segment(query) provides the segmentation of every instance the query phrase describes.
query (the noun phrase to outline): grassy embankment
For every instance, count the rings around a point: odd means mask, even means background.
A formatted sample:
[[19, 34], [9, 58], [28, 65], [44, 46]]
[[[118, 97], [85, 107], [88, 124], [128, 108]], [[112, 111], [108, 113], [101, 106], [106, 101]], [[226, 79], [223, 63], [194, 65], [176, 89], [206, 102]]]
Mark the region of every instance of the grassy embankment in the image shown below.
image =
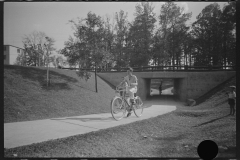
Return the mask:
[[114, 94], [114, 90], [101, 79], [97, 77], [98, 85], [98, 93], [95, 92], [95, 77], [93, 73], [91, 77], [87, 82], [85, 79], [81, 79], [76, 75], [75, 71], [55, 69], [51, 68], [49, 73], [51, 82], [49, 87], [46, 86], [46, 68], [42, 67], [26, 67], [5, 65], [4, 68], [4, 123], [44, 119], [70, 116], [74, 116], [98, 113], [105, 113], [110, 112], [110, 101]]
[[73, 136], [25, 146], [5, 150], [4, 153], [5, 157], [13, 157], [13, 154], [17, 154], [20, 157], [198, 157], [197, 151], [197, 147], [200, 142], [206, 139], [214, 140], [220, 148], [218, 157], [234, 157], [236, 154], [236, 116], [229, 116], [229, 108], [227, 102], [227, 97], [224, 90], [231, 84], [236, 84], [236, 79], [234, 78], [233, 80], [221, 87], [208, 97], [205, 97], [205, 101], [194, 107], [179, 107], [176, 111], [160, 116], [146, 120], [139, 121], [129, 124], [80, 135]]

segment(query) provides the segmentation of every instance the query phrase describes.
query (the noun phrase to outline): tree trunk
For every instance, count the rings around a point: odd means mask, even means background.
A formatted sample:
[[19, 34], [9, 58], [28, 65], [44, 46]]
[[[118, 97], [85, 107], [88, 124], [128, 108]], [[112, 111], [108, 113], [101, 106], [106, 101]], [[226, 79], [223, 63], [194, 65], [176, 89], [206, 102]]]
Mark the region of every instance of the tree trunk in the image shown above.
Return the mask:
[[192, 60], [192, 56], [190, 52], [189, 54], [189, 66], [192, 66], [191, 63], [192, 65], [192, 61], [190, 60]]
[[97, 70], [96, 61], [95, 63], [95, 86], [96, 92], [98, 92], [97, 87], [97, 75], [96, 72], [97, 74]]
[[227, 44], [226, 38], [226, 34], [224, 34], [224, 39], [223, 44], [224, 44], [223, 48], [224, 56], [224, 63], [225, 67], [227, 63], [227, 52], [226, 54], [227, 50], [227, 46], [226, 42]]
[[173, 70], [175, 70], [174, 64], [175, 66], [175, 60], [174, 47], [174, 41], [172, 37], [172, 62]]

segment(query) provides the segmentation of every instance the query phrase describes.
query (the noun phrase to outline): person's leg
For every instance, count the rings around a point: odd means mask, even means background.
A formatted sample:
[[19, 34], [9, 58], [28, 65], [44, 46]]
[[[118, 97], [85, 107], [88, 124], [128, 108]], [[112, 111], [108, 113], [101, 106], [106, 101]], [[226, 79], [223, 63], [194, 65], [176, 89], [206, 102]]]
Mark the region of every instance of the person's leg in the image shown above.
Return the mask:
[[228, 103], [230, 108], [230, 112], [229, 115], [233, 114], [232, 113], [232, 104], [231, 99], [228, 99]]
[[231, 103], [230, 108], [230, 115], [234, 114], [233, 113], [233, 105]]
[[130, 98], [132, 103], [133, 103], [135, 99], [133, 98], [135, 98], [134, 94], [136, 93], [136, 89], [135, 88], [131, 88], [129, 91]]
[[[129, 102], [127, 102], [131, 105], [130, 106], [132, 105], [133, 98], [133, 94], [130, 90], [129, 93]], [[128, 111], [127, 117], [129, 117], [131, 115], [132, 109], [131, 107], [130, 109]]]
[[134, 93], [130, 91], [129, 90], [129, 95], [130, 99], [134, 99]]
[[[131, 88], [130, 90], [129, 88], [129, 93], [130, 99], [131, 103], [130, 101], [131, 105], [132, 105], [136, 103], [135, 100], [135, 96], [133, 95], [137, 92], [137, 88]], [[128, 114], [127, 116], [128, 118], [131, 114], [132, 108], [131, 110]]]
[[233, 116], [235, 113], [235, 107], [233, 105]]
[[236, 114], [235, 113], [235, 102], [232, 106], [232, 111], [233, 111], [232, 115]]

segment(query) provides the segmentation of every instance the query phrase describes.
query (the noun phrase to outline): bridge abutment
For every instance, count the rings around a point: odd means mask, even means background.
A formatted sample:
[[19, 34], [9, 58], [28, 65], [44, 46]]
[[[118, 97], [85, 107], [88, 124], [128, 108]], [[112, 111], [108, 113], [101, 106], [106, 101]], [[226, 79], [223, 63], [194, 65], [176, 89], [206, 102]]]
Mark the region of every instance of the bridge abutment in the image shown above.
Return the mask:
[[[138, 79], [138, 90], [137, 95], [139, 95], [143, 100], [147, 99], [150, 94], [150, 89], [151, 79], [158, 78], [158, 79], [162, 79], [166, 78], [175, 80], [174, 81], [174, 95], [178, 99], [182, 101], [186, 101], [188, 99], [195, 99], [203, 95], [209, 91], [213, 88], [227, 80], [232, 77], [236, 75], [236, 71], [219, 71], [215, 72], [134, 72], [134, 75], [136, 75]], [[122, 81], [122, 77], [128, 75], [124, 72], [113, 72], [109, 73], [98, 73], [98, 76], [114, 85], [115, 86], [121, 82]]]
[[137, 95], [139, 96], [144, 100], [150, 96], [150, 91], [151, 79], [145, 78], [138, 78], [138, 87], [139, 85]]

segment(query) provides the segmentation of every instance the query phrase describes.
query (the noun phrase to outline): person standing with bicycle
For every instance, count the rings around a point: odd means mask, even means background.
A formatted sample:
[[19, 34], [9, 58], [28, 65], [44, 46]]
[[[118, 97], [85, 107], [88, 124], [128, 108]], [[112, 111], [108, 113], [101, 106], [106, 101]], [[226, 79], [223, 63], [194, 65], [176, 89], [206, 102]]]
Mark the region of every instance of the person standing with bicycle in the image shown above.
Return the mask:
[[[127, 91], [129, 95], [130, 101], [128, 102], [134, 104], [136, 103], [135, 101], [134, 94], [138, 93], [137, 92], [138, 79], [137, 78], [134, 74], [133, 76], [133, 70], [130, 66], [127, 71], [127, 75], [128, 76], [124, 77], [123, 81], [117, 86], [120, 86], [125, 83], [127, 84]], [[131, 108], [128, 112], [127, 116], [128, 118], [131, 114], [132, 110]]]

